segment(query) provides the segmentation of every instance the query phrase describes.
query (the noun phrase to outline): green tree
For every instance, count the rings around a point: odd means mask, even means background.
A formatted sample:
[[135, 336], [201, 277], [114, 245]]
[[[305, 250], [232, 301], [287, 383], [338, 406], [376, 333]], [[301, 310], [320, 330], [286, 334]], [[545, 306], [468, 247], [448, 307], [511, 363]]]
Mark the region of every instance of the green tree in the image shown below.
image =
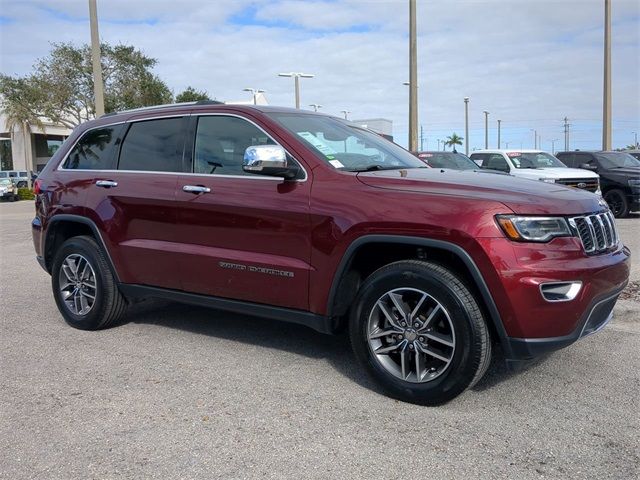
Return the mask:
[[177, 103], [187, 102], [191, 102], [205, 100], [211, 100], [208, 95], [207, 91], [199, 91], [189, 85], [184, 91], [180, 93], [174, 98]]
[[445, 142], [445, 146], [449, 146], [453, 147], [454, 152], [455, 150], [455, 146], [458, 145], [462, 145], [462, 140], [465, 138], [459, 136], [454, 132], [451, 136], [447, 137], [447, 141]]
[[[85, 121], [95, 118], [91, 53], [89, 45], [75, 46], [69, 43], [52, 44], [52, 50], [48, 56], [35, 62], [33, 74], [20, 78], [0, 74], [0, 94], [2, 98], [2, 109], [6, 112], [13, 111], [32, 120], [43, 117], [72, 128]], [[133, 47], [119, 44], [114, 46], [104, 43], [101, 47], [101, 59], [105, 89], [105, 111], [107, 112], [172, 102], [172, 94], [168, 87], [151, 70], [158, 62]]]

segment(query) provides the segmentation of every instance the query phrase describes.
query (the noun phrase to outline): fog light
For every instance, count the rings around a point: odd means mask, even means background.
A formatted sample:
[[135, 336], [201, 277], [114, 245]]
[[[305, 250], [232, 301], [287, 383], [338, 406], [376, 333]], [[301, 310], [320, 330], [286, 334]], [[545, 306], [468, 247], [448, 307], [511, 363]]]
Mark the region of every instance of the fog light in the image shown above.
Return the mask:
[[546, 301], [551, 302], [559, 302], [570, 301], [576, 298], [582, 286], [582, 282], [578, 281], [574, 281], [572, 282], [557, 282], [541, 283], [540, 288], [541, 294]]

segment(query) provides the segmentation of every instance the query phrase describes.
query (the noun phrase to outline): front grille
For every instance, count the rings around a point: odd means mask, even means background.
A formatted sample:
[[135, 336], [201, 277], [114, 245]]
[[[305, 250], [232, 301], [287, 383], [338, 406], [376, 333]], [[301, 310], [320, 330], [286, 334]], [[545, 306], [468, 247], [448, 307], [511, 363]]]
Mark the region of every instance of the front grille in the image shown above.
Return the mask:
[[555, 183], [592, 192], [597, 192], [599, 185], [598, 178], [580, 178], [576, 179], [557, 179]]
[[569, 218], [569, 223], [579, 237], [586, 253], [591, 254], [602, 253], [618, 245], [619, 238], [615, 226], [615, 221], [611, 212], [607, 211], [602, 213]]

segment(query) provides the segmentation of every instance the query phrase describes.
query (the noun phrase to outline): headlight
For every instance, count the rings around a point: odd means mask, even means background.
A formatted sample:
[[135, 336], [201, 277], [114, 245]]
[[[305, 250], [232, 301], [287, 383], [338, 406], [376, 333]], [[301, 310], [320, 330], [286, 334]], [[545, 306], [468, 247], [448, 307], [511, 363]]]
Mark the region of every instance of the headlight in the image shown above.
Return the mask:
[[531, 217], [512, 215], [499, 215], [495, 218], [508, 238], [518, 241], [541, 242], [546, 242], [556, 237], [569, 236], [573, 236], [565, 219], [561, 217]]
[[539, 178], [539, 180], [544, 182], [547, 183], [556, 183], [556, 179], [550, 178]]

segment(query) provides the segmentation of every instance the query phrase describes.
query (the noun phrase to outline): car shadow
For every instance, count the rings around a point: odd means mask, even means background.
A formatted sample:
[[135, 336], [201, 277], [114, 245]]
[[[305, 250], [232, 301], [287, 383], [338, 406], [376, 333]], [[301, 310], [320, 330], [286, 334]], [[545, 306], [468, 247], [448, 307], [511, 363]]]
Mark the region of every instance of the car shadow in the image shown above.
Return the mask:
[[[153, 325], [254, 345], [266, 348], [282, 350], [314, 359], [327, 361], [336, 371], [363, 387], [382, 394], [382, 390], [367, 376], [363, 369], [357, 367], [357, 361], [352, 351], [347, 333], [328, 335], [317, 332], [305, 326], [251, 316], [236, 314], [208, 308], [154, 299], [149, 299], [133, 305], [129, 310], [123, 323], [131, 323]], [[539, 362], [523, 365], [517, 371], [507, 367], [501, 350], [498, 345], [494, 350], [491, 363], [485, 375], [471, 390], [482, 391], [509, 379], [523, 370], [527, 370]]]

